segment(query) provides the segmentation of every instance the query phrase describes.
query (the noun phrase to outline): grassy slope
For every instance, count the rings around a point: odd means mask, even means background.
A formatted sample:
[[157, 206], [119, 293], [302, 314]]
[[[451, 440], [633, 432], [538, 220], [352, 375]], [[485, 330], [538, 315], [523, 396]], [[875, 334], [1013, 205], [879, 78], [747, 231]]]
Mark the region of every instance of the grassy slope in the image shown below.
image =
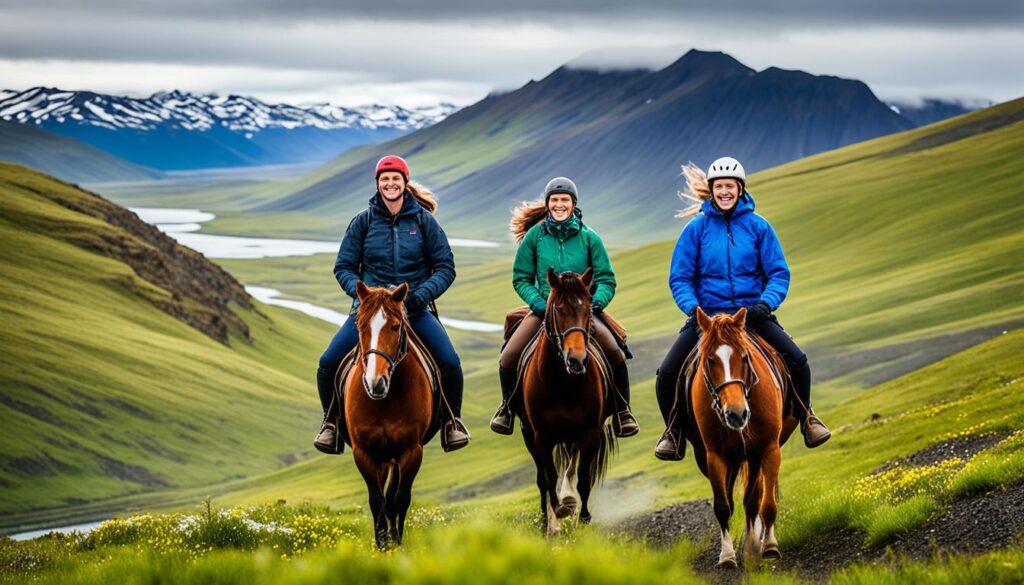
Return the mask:
[[131, 163], [75, 139], [58, 135], [29, 125], [0, 121], [0, 160], [14, 162], [30, 166], [69, 181], [81, 182], [123, 180], [150, 178], [158, 175], [157, 171]]
[[283, 467], [285, 458], [305, 456], [309, 450], [305, 435], [301, 441], [295, 426], [317, 415], [306, 367], [307, 356], [315, 353], [328, 325], [290, 312], [261, 306], [258, 313], [241, 311], [251, 328], [253, 340], [233, 339], [227, 348], [154, 307], [147, 299], [167, 293], [136, 277], [129, 266], [69, 244], [64, 237], [118, 229], [58, 205], [39, 193], [55, 191], [74, 201], [76, 188], [14, 165], [0, 165], [0, 187], [4, 209], [0, 235], [5, 250], [0, 268], [0, 317], [5, 325], [0, 331], [0, 381], [4, 400], [0, 408], [4, 430], [0, 469], [5, 524], [13, 524], [32, 510], [78, 506], [101, 499], [160, 488], [213, 483]]

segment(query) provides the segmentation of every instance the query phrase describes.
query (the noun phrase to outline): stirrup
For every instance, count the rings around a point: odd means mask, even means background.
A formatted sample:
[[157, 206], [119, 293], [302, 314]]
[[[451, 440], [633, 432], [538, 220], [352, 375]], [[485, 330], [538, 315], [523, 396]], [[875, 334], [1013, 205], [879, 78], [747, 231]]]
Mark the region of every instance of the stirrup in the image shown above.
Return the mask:
[[[314, 439], [314, 447], [319, 451], [326, 454], [340, 454], [344, 452], [344, 441], [341, 440], [339, 427], [337, 423], [329, 421], [325, 419], [320, 430]], [[320, 440], [322, 435], [333, 430], [333, 444], [329, 442]]]
[[490, 423], [490, 427], [493, 432], [502, 435], [512, 435], [514, 431], [514, 425], [515, 417], [506, 401], [503, 400], [495, 414], [492, 418]]
[[639, 433], [639, 423], [628, 407], [623, 410], [618, 412], [613, 419], [613, 428], [617, 437], [622, 438], [634, 436]]
[[[667, 428], [663, 433], [656, 446], [654, 452], [656, 458], [666, 461], [679, 461], [684, 459], [685, 455], [685, 437], [681, 437], [677, 438], [675, 429], [671, 428]], [[667, 443], [671, 443], [674, 448], [669, 450]]]
[[[451, 452], [465, 447], [470, 441], [471, 436], [468, 430], [459, 418], [455, 418], [446, 422], [443, 427], [442, 446], [444, 452]], [[450, 434], [457, 434], [452, 441]]]

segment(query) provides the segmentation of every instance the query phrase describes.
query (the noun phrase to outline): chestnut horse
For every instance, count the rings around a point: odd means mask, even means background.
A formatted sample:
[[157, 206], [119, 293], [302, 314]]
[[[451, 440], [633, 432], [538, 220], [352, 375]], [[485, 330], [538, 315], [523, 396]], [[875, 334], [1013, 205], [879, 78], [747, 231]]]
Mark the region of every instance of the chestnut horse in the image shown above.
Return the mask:
[[[590, 294], [593, 272], [590, 267], [581, 275], [570, 272], [559, 274], [549, 267], [547, 277], [551, 287], [542, 329], [535, 348], [524, 367], [522, 393], [524, 415], [522, 429], [525, 444], [535, 462], [542, 514], [547, 533], [551, 535], [560, 531], [560, 520], [576, 512], [578, 495], [580, 521], [589, 522], [591, 518], [588, 503], [592, 487], [603, 475], [615, 443], [614, 432], [604, 422], [613, 409], [612, 404], [606, 404], [606, 387], [599, 365], [590, 357], [594, 351], [601, 352], [595, 341], [591, 343], [592, 313]], [[573, 491], [572, 480], [577, 474], [579, 479]]]
[[736, 567], [736, 557], [729, 532], [729, 523], [733, 508], [733, 492], [735, 481], [742, 471], [745, 485], [743, 501], [746, 519], [743, 547], [744, 564], [751, 566], [764, 558], [781, 558], [774, 529], [777, 513], [778, 475], [781, 462], [781, 448], [798, 424], [797, 418], [783, 408], [783, 380], [777, 379], [768, 362], [745, 331], [746, 309], [742, 308], [733, 315], [721, 314], [710, 318], [698, 307], [697, 322], [702, 334], [692, 388], [692, 409], [699, 434], [690, 433], [698, 466], [711, 483], [714, 509], [721, 531], [720, 567]]
[[355, 318], [359, 337], [358, 354], [345, 383], [345, 416], [354, 460], [367, 485], [371, 512], [374, 520], [376, 545], [384, 550], [390, 542], [401, 544], [405, 520], [411, 501], [411, 487], [422, 463], [423, 447], [434, 409], [430, 378], [420, 359], [408, 354], [419, 350], [409, 340], [412, 330], [402, 304], [409, 287], [403, 283], [392, 290], [368, 287], [360, 280], [357, 284], [357, 293], [360, 304]]

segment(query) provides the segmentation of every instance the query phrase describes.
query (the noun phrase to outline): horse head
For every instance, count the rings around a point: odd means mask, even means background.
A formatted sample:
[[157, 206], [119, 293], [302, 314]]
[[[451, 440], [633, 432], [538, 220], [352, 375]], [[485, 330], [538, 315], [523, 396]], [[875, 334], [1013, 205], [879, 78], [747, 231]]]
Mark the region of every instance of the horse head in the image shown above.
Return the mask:
[[588, 347], [592, 324], [592, 311], [590, 288], [593, 278], [593, 268], [588, 268], [582, 275], [571, 272], [557, 273], [549, 267], [547, 277], [551, 290], [547, 302], [547, 307], [544, 320], [544, 332], [565, 364], [570, 375], [583, 375], [589, 361]]
[[745, 335], [746, 309], [741, 307], [735, 314], [720, 314], [710, 318], [698, 307], [697, 312], [697, 323], [702, 333], [700, 345], [701, 360], [700, 369], [703, 373], [703, 381], [710, 395], [712, 405], [721, 422], [728, 428], [737, 431], [742, 431], [751, 417], [748, 399], [751, 388], [757, 383], [757, 375], [751, 360], [750, 345]]
[[393, 289], [366, 286], [361, 280], [357, 284], [357, 295], [360, 302], [356, 317], [360, 354], [363, 360], [364, 374], [362, 380], [364, 389], [372, 400], [381, 400], [387, 397], [394, 369], [408, 352], [408, 335], [404, 326], [406, 321], [403, 305], [409, 286], [404, 283]]

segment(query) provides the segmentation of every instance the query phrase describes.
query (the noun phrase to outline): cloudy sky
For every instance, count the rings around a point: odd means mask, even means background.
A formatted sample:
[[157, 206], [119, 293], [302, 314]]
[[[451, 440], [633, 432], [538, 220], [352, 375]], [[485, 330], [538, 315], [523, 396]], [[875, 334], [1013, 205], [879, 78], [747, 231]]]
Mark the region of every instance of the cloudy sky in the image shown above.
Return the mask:
[[467, 105], [492, 91], [515, 88], [572, 60], [590, 66], [665, 66], [690, 48], [725, 51], [755, 69], [773, 66], [862, 79], [883, 99], [910, 101], [921, 97], [1011, 99], [1024, 94], [1024, 0], [851, 0], [833, 3], [814, 0], [721, 0], [717, 2], [681, 0], [389, 0], [3, 0], [0, 4], [0, 89], [23, 89], [38, 85], [136, 95], [167, 89], [253, 95], [270, 101], [425, 105], [446, 101]]

